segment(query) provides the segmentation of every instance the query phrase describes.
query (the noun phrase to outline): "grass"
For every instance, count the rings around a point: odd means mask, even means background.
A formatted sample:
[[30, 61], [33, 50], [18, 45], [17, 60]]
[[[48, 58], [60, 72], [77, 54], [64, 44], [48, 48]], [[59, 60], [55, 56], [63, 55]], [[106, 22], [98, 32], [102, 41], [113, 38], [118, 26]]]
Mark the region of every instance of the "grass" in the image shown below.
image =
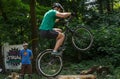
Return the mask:
[[0, 79], [5, 79], [6, 77], [6, 75], [2, 74], [0, 74]]
[[[80, 73], [80, 71], [89, 69], [90, 68], [94, 65], [109, 66], [110, 68], [111, 73], [107, 75], [104, 74], [97, 76], [97, 79], [120, 79], [120, 67], [119, 66], [115, 68], [115, 66], [114, 68], [110, 62], [109, 64], [109, 58], [108, 60], [106, 59], [100, 59], [96, 60], [92, 60], [84, 61], [77, 63], [69, 62], [65, 62], [63, 63], [64, 67], [63, 65], [63, 69], [60, 74], [61, 75], [79, 75]], [[33, 74], [32, 77], [33, 75], [33, 79], [48, 79], [42, 76], [37, 74]], [[7, 75], [9, 74], [0, 74], [0, 79], [5, 79], [5, 77], [9, 76]], [[26, 74], [25, 79], [28, 79]], [[96, 73], [93, 74], [96, 75]]]
[[[114, 74], [110, 75], [112, 74], [106, 76], [102, 75], [101, 76], [97, 76], [97, 79], [120, 79], [120, 69], [119, 68], [115, 69], [115, 70]], [[80, 73], [76, 71], [78, 70], [76, 69], [69, 69], [71, 68], [67, 69], [64, 68], [60, 74], [61, 75], [78, 75]], [[31, 79], [48, 79], [45, 77], [37, 74], [33, 74], [32, 76], [33, 78]], [[4, 79], [7, 78], [8, 74], [0, 74], [0, 79]], [[28, 77], [29, 76], [25, 75], [25, 79], [28, 79]]]
[[[120, 68], [116, 68], [115, 71], [113, 72], [113, 74], [110, 74], [106, 76], [106, 75], [103, 74], [103, 75], [97, 76], [97, 79], [120, 79]], [[60, 75], [78, 75], [80, 71], [76, 68], [77, 65], [73, 68], [73, 66], [70, 67], [69, 68], [64, 68], [60, 74]], [[48, 79], [45, 77], [40, 75], [42, 75], [34, 74], [32, 75], [33, 78], [32, 79]], [[8, 76], [8, 74], [0, 74], [0, 79], [5, 79]], [[28, 79], [28, 76], [27, 75], [25, 75], [25, 79]], [[96, 75], [96, 74], [94, 73]], [[72, 68], [73, 68], [73, 69]]]

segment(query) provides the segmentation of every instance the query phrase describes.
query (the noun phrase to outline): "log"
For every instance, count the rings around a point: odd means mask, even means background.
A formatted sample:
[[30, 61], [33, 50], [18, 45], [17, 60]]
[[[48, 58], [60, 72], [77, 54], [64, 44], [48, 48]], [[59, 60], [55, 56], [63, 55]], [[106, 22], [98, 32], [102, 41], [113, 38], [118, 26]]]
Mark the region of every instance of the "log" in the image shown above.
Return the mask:
[[80, 75], [82, 75], [93, 74], [95, 72], [99, 75], [103, 73], [103, 72], [107, 74], [110, 73], [110, 68], [106, 66], [94, 66], [90, 68], [91, 69], [81, 71]]
[[56, 78], [59, 79], [96, 79], [96, 76], [91, 74], [87, 75], [60, 75]]

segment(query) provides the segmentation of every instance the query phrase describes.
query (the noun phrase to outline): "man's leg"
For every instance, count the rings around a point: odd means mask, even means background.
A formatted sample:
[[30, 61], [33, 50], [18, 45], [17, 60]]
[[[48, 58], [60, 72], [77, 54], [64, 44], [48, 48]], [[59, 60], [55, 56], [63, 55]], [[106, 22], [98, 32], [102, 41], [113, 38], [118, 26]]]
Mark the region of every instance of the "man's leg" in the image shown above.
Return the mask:
[[53, 28], [53, 30], [55, 30], [57, 32], [61, 32], [62, 34], [62, 29], [58, 28]]
[[65, 37], [64, 33], [58, 32], [59, 33], [57, 39], [56, 38], [56, 42], [55, 46], [53, 50], [56, 51], [57, 51], [60, 46], [62, 45], [65, 38]]
[[22, 65], [21, 70], [21, 76], [20, 74], [21, 78], [22, 79], [24, 79], [24, 75], [25, 69], [25, 65]]
[[27, 66], [27, 70], [26, 68], [28, 75], [29, 79], [32, 79], [32, 64], [28, 64]]
[[20, 79], [24, 79], [24, 74], [21, 74], [20, 77]]
[[32, 79], [32, 74], [28, 74], [29, 79]]

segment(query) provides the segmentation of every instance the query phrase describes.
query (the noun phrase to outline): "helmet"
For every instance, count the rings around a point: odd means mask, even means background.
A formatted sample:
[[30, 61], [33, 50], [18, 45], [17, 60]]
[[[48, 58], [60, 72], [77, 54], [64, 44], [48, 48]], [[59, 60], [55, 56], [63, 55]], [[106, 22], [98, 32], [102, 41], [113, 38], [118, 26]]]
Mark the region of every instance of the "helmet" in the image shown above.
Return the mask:
[[60, 3], [54, 3], [52, 7], [53, 8], [57, 7], [61, 9], [63, 12], [64, 9]]

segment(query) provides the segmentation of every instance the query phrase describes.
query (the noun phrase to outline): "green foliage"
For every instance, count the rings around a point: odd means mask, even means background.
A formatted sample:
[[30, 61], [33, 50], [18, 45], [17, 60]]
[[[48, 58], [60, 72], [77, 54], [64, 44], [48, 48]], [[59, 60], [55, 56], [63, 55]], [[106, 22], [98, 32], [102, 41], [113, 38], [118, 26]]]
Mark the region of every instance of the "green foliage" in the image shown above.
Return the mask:
[[120, 67], [117, 67], [115, 70], [114, 74], [118, 74], [116, 76], [116, 79], [119, 79], [120, 77]]
[[[29, 12], [30, 10], [29, 5], [22, 2], [20, 1], [22, 0], [16, 0], [18, 1], [14, 0], [9, 1], [5, 0], [2, 0], [2, 6], [5, 13], [6, 13], [6, 17], [9, 19], [5, 20], [3, 16], [0, 16], [0, 28], [1, 38], [0, 36], [1, 40], [0, 38], [1, 45], [2, 44], [6, 42], [9, 42], [11, 44], [19, 44], [23, 42], [23, 41], [27, 41], [30, 42], [31, 40], [30, 41], [31, 37], [31, 32], [30, 17]], [[38, 25], [37, 23], [38, 27], [40, 23], [42, 18], [43, 18], [44, 13], [50, 8], [48, 7], [41, 6], [38, 4], [36, 4], [36, 10]], [[14, 40], [16, 41], [13, 41]]]
[[115, 13], [107, 15], [106, 17], [106, 15], [100, 16], [102, 17], [98, 19], [93, 21], [90, 25], [91, 27], [91, 24], [93, 29], [92, 32], [94, 36], [94, 42], [92, 48], [88, 51], [88, 55], [92, 57], [94, 57], [92, 56], [100, 58], [102, 57], [106, 57], [106, 56], [110, 57], [110, 61], [108, 62], [111, 62], [114, 67], [116, 67], [120, 65], [118, 61], [120, 61], [120, 53], [119, 55], [120, 49], [119, 51], [120, 44], [120, 40], [119, 42], [120, 36], [119, 37], [120, 33], [120, 29], [119, 24], [120, 26], [119, 22], [120, 24], [119, 17], [120, 17], [119, 13], [116, 13], [115, 11]]
[[10, 1], [6, 0], [2, 0], [2, 6], [5, 12], [7, 13], [7, 17], [13, 17], [14, 14], [14, 16], [17, 15], [24, 15], [22, 16], [27, 15], [27, 13], [29, 10], [29, 5], [24, 4], [20, 1], [22, 0], [8, 0]]
[[51, 8], [49, 7], [45, 7], [41, 5], [38, 4], [40, 3], [36, 3], [36, 15], [38, 28], [40, 24], [45, 13], [47, 11]]
[[71, 62], [73, 63], [64, 62], [64, 66], [62, 71], [61, 74], [68, 75], [74, 75], [78, 74], [76, 75], [80, 74], [80, 72], [84, 70], [88, 70], [94, 66], [107, 66], [109, 68], [110, 72], [110, 74], [109, 72], [107, 76], [106, 74], [97, 75], [97, 73], [96, 72], [92, 73], [97, 76], [98, 79], [119, 79], [120, 78], [119, 73], [119, 66], [118, 68], [114, 68], [112, 65], [112, 63], [109, 63], [109, 58], [103, 58], [99, 59], [97, 58], [94, 60], [87, 60], [89, 61], [84, 60], [78, 63]]
[[0, 79], [4, 79], [6, 76], [2, 74], [0, 74]]
[[[7, 42], [9, 42], [11, 44], [18, 44], [22, 42], [27, 38], [28, 38], [28, 35], [25, 34], [29, 32], [29, 29], [26, 29], [30, 27], [29, 22], [29, 18], [27, 18], [28, 16], [29, 6], [22, 3], [21, 0], [16, 0], [18, 1], [12, 0], [11, 1], [3, 0], [2, 3], [3, 7], [2, 5], [4, 12], [6, 13], [6, 17], [9, 19], [5, 20], [1, 15], [0, 17], [0, 21], [1, 21], [0, 25], [1, 29], [0, 34], [1, 32], [1, 44]], [[15, 40], [17, 41], [12, 41]]]
[[119, 0], [115, 0], [114, 4], [114, 8], [115, 10], [119, 9], [120, 11], [120, 1]]

